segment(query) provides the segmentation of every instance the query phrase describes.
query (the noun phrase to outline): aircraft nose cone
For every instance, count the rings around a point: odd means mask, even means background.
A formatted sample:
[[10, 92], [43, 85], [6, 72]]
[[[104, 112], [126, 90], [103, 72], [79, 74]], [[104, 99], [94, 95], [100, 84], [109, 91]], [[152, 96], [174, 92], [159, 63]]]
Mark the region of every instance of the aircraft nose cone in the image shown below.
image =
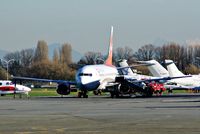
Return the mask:
[[30, 90], [31, 92], [31, 88], [27, 87], [24, 89], [29, 92]]
[[98, 79], [97, 81], [95, 81], [87, 83], [79, 83], [78, 85], [80, 89], [93, 90], [95, 90], [99, 87], [100, 83]]

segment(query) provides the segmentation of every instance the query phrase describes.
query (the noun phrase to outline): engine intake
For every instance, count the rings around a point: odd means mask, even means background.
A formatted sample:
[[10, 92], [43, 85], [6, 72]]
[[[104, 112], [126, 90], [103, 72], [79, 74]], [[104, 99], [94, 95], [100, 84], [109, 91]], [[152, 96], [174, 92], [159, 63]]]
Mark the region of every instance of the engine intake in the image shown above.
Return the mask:
[[61, 83], [63, 84], [59, 84], [57, 88], [57, 93], [61, 95], [66, 95], [70, 94], [71, 88], [70, 90], [70, 85], [65, 83]]

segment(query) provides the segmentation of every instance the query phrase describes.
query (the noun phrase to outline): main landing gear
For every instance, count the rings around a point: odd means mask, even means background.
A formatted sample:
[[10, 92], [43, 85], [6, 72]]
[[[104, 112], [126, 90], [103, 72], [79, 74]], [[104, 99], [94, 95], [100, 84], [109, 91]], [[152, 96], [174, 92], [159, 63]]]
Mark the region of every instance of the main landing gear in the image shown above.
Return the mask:
[[82, 98], [88, 98], [87, 91], [85, 89], [84, 91], [78, 92], [78, 98], [84, 97]]

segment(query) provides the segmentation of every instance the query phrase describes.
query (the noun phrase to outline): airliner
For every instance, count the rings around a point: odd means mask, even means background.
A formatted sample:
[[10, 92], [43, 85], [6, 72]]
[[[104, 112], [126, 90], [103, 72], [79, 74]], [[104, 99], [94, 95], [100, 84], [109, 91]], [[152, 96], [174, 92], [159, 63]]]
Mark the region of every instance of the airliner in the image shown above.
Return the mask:
[[[93, 91], [101, 89], [102, 90], [108, 91], [111, 93], [111, 97], [115, 96], [114, 95], [118, 96], [119, 92], [124, 92], [122, 86], [121, 87], [122, 84], [132, 86], [130, 87], [136, 88], [139, 90], [143, 88], [138, 85], [138, 83], [144, 82], [129, 78], [125, 78], [124, 76], [120, 76], [119, 71], [120, 70], [124, 68], [122, 67], [116, 67], [112, 64], [113, 52], [113, 25], [111, 28], [109, 47], [109, 49], [107, 59], [106, 59], [104, 64], [94, 65], [86, 65], [79, 69], [76, 74], [75, 79], [75, 81], [56, 80], [42, 79], [35, 78], [19, 77], [13, 77], [13, 79], [18, 80], [16, 79], [25, 80], [31, 80], [47, 82], [54, 82], [58, 83], [57, 92], [57, 93], [62, 95], [66, 95], [70, 94], [71, 90], [71, 86], [75, 85], [80, 90], [78, 93], [78, 97], [88, 98], [87, 92], [89, 91]], [[161, 78], [164, 79], [172, 79], [168, 77], [166, 78]]]
[[16, 84], [16, 85], [11, 82], [12, 81], [6, 80], [0, 80], [0, 95], [3, 96], [7, 94], [15, 94], [13, 95], [18, 94], [26, 94], [28, 97], [28, 93], [32, 90], [30, 88], [25, 86]]
[[75, 79], [77, 81], [72, 82], [70, 81], [58, 80], [40, 79], [36, 78], [18, 77], [13, 77], [13, 79], [18, 80], [16, 79], [25, 80], [31, 80], [47, 82], [54, 82], [58, 83], [57, 92], [59, 94], [63, 95], [67, 95], [69, 94], [71, 90], [71, 86], [73, 85], [77, 86], [80, 90], [79, 94], [78, 92], [78, 97], [88, 98], [87, 91], [93, 91], [99, 89], [104, 89], [108, 86], [112, 86], [115, 81], [115, 79], [118, 75], [118, 71], [116, 67], [112, 65], [112, 58], [113, 38], [113, 25], [111, 28], [111, 32], [109, 45], [109, 49], [108, 56], [104, 64], [94, 65], [86, 65], [78, 70], [76, 74]]

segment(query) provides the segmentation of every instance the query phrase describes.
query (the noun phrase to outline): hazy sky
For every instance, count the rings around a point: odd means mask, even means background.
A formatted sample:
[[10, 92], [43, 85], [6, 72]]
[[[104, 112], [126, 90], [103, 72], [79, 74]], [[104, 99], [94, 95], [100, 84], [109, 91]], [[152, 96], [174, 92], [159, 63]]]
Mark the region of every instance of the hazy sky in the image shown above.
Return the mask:
[[200, 0], [0, 0], [0, 49], [13, 51], [36, 46], [38, 40], [45, 40], [48, 44], [59, 43], [63, 43], [67, 42], [72, 44], [72, 48], [82, 53], [89, 51], [96, 51], [104, 53], [107, 51], [107, 46], [109, 41], [110, 27], [112, 24], [114, 27], [114, 47], [120, 47], [129, 46], [135, 50], [137, 50], [141, 45], [157, 42], [157, 40], [161, 40], [174, 41], [179, 43], [183, 43], [187, 40], [191, 40], [200, 38]]

